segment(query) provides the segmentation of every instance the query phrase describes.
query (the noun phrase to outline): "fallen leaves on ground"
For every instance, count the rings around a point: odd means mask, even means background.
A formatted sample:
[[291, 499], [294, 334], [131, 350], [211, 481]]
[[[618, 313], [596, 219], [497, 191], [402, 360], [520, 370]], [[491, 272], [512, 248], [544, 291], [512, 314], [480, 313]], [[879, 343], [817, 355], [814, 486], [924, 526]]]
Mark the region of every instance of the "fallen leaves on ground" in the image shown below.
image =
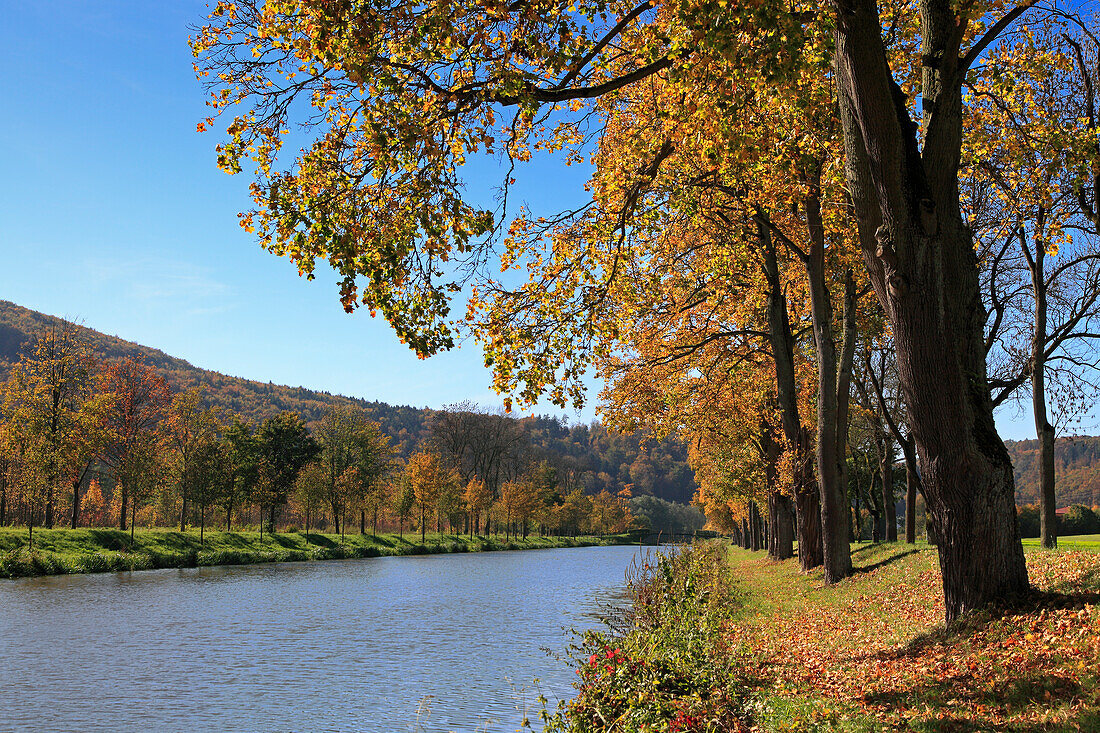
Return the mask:
[[[870, 564], [837, 588], [814, 588], [804, 579], [791, 579], [767, 592], [789, 591], [800, 596], [768, 613], [748, 615], [730, 629], [728, 641], [764, 687], [776, 698], [815, 699], [812, 716], [818, 726], [845, 728], [841, 721], [864, 718], [885, 730], [975, 731], [982, 730], [1100, 730], [1100, 594], [1100, 553], [1083, 551], [1034, 552], [1028, 555], [1029, 574], [1039, 594], [1017, 608], [975, 615], [945, 630], [940, 578], [934, 548], [915, 552], [900, 545], [871, 550], [870, 557], [886, 554], [886, 560]], [[739, 563], [737, 571], [746, 586], [762, 593], [780, 564], [754, 560]], [[790, 729], [802, 729], [802, 720]]]

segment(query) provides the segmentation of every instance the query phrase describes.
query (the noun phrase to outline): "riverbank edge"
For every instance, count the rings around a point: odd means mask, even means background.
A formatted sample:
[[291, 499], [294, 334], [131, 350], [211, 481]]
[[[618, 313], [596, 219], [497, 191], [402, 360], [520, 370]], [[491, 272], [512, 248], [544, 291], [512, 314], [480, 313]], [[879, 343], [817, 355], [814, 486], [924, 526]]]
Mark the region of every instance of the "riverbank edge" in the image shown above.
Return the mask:
[[[143, 548], [133, 552], [88, 546], [84, 551], [59, 553], [46, 549], [29, 550], [25, 545], [0, 554], [0, 580], [43, 576], [240, 565], [283, 562], [305, 562], [380, 557], [496, 551], [510, 551], [638, 544], [637, 539], [626, 535], [567, 537], [536, 537], [509, 539], [481, 536], [444, 536], [424, 543], [409, 541], [395, 546], [351, 541], [340, 544], [338, 535], [309, 534], [307, 538], [297, 533], [277, 533], [273, 535], [265, 534], [263, 538], [306, 538], [307, 546], [259, 549], [245, 547], [204, 549], [193, 548], [180, 552], [161, 551], [154, 548]], [[330, 546], [311, 545], [308, 538], [323, 538]], [[239, 537], [258, 533], [229, 533]]]

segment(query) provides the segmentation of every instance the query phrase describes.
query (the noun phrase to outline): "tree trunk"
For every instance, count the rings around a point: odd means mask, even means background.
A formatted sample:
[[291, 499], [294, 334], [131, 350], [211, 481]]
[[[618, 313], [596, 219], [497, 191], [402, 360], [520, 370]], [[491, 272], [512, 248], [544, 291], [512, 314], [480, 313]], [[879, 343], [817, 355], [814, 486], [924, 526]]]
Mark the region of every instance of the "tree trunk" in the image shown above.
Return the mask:
[[119, 525], [119, 529], [124, 532], [127, 528], [128, 493], [125, 483], [121, 485], [116, 484], [115, 490], [121, 492], [120, 502]]
[[1055, 429], [1049, 422], [1046, 398], [1045, 375], [1046, 356], [1045, 351], [1048, 314], [1047, 286], [1045, 280], [1045, 245], [1037, 243], [1033, 258], [1021, 239], [1021, 246], [1027, 259], [1031, 275], [1034, 306], [1034, 322], [1031, 336], [1032, 384], [1032, 404], [1035, 428], [1039, 444], [1039, 473], [1040, 543], [1042, 547], [1052, 549], [1057, 547], [1057, 528], [1054, 455]]
[[905, 536], [905, 543], [914, 545], [916, 541], [916, 504], [919, 485], [919, 475], [917, 469], [914, 444], [911, 436], [908, 436], [901, 446], [905, 457], [906, 473]]
[[821, 566], [823, 562], [822, 551], [820, 505], [819, 494], [815, 486], [813, 490], [799, 492], [795, 499], [796, 510], [798, 517], [798, 533], [800, 568], [805, 571]]
[[769, 497], [768, 503], [770, 536], [769, 548], [771, 557], [776, 560], [784, 560], [793, 557], [794, 523], [792, 499], [774, 490]]
[[836, 72], [844, 133], [849, 187], [861, 230], [874, 225], [868, 214], [877, 210], [876, 247], [861, 238], [871, 280], [895, 335], [900, 380], [921, 465], [923, 489], [938, 539], [947, 620], [1030, 589], [1018, 529], [1011, 462], [994, 424], [986, 370], [984, 339], [985, 312], [980, 297], [975, 251], [961, 215], [958, 180], [962, 133], [960, 46], [967, 25], [945, 1], [921, 0], [923, 74], [921, 100], [925, 115], [923, 147], [918, 145], [918, 128], [909, 117], [904, 95], [895, 83], [887, 61], [876, 0], [838, 0]]
[[839, 411], [838, 406], [838, 358], [832, 326], [832, 307], [825, 279], [825, 235], [821, 217], [819, 185], [820, 171], [820, 166], [812, 175], [805, 204], [810, 236], [810, 250], [805, 263], [809, 284], [813, 330], [817, 360], [818, 385], [816, 458], [820, 498], [822, 550], [824, 580], [827, 585], [835, 583], [851, 574], [852, 569], [846, 511], [846, 491], [840, 480], [846, 437], [838, 434]]
[[204, 537], [205, 517], [206, 507], [202, 506], [200, 509], [200, 548], [204, 547]]
[[[72, 500], [71, 523], [71, 528], [76, 529], [79, 525], [81, 502], [80, 488], [82, 481], [82, 477], [74, 479], [72, 486]], [[0, 509], [0, 527], [3, 523], [2, 517], [4, 513]], [[2, 498], [0, 498], [0, 503], [2, 503]]]
[[47, 494], [45, 506], [44, 521], [44, 529], [52, 529], [54, 522], [54, 499], [55, 495], [54, 480], [49, 480], [47, 487]]
[[758, 239], [761, 245], [762, 267], [768, 286], [768, 312], [769, 338], [776, 370], [777, 400], [779, 404], [784, 437], [788, 447], [794, 454], [794, 489], [797, 517], [800, 566], [804, 571], [822, 565], [820, 497], [810, 464], [809, 437], [801, 422], [798, 407], [794, 365], [794, 340], [792, 335], [786, 301], [782, 288], [776, 252], [766, 222], [758, 219], [756, 223]]
[[360, 534], [363, 535], [365, 534], [365, 509], [360, 509]]
[[185, 531], [185, 525], [188, 507], [188, 497], [186, 492], [183, 492], [182, 497], [182, 504], [180, 513], [179, 530], [181, 533]]
[[893, 470], [893, 451], [889, 437], [884, 437], [883, 448], [880, 458], [880, 471], [882, 482], [882, 495], [884, 528], [883, 539], [888, 542], [897, 542], [897, 534], [896, 501], [894, 493]]

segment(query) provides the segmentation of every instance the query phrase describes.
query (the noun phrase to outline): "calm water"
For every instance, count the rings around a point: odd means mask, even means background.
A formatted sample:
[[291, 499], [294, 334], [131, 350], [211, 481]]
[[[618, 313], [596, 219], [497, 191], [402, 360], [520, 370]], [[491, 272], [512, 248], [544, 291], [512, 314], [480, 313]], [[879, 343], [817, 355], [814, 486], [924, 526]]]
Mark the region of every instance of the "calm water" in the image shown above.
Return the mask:
[[[624, 570], [639, 548], [609, 547], [428, 556], [155, 571], [0, 581], [0, 730], [217, 731], [509, 731], [517, 729], [525, 700], [535, 724], [533, 678], [551, 701], [571, 695], [574, 671], [544, 649], [562, 653], [571, 637], [563, 627], [594, 628], [604, 605], [622, 598]], [[431, 710], [417, 722], [417, 710], [424, 700]]]

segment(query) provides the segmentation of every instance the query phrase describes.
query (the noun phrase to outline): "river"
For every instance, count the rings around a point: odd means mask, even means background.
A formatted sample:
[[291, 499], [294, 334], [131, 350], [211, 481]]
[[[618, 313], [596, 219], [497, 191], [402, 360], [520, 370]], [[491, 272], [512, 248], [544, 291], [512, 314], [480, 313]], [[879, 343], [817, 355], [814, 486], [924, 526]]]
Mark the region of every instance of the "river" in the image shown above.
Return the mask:
[[538, 730], [535, 677], [551, 703], [570, 696], [575, 673], [561, 657], [571, 637], [567, 629], [597, 627], [602, 607], [623, 600], [625, 570], [638, 547], [599, 547], [384, 558], [47, 577], [0, 582], [0, 730], [99, 731], [420, 731], [424, 733], [516, 731], [526, 710]]

